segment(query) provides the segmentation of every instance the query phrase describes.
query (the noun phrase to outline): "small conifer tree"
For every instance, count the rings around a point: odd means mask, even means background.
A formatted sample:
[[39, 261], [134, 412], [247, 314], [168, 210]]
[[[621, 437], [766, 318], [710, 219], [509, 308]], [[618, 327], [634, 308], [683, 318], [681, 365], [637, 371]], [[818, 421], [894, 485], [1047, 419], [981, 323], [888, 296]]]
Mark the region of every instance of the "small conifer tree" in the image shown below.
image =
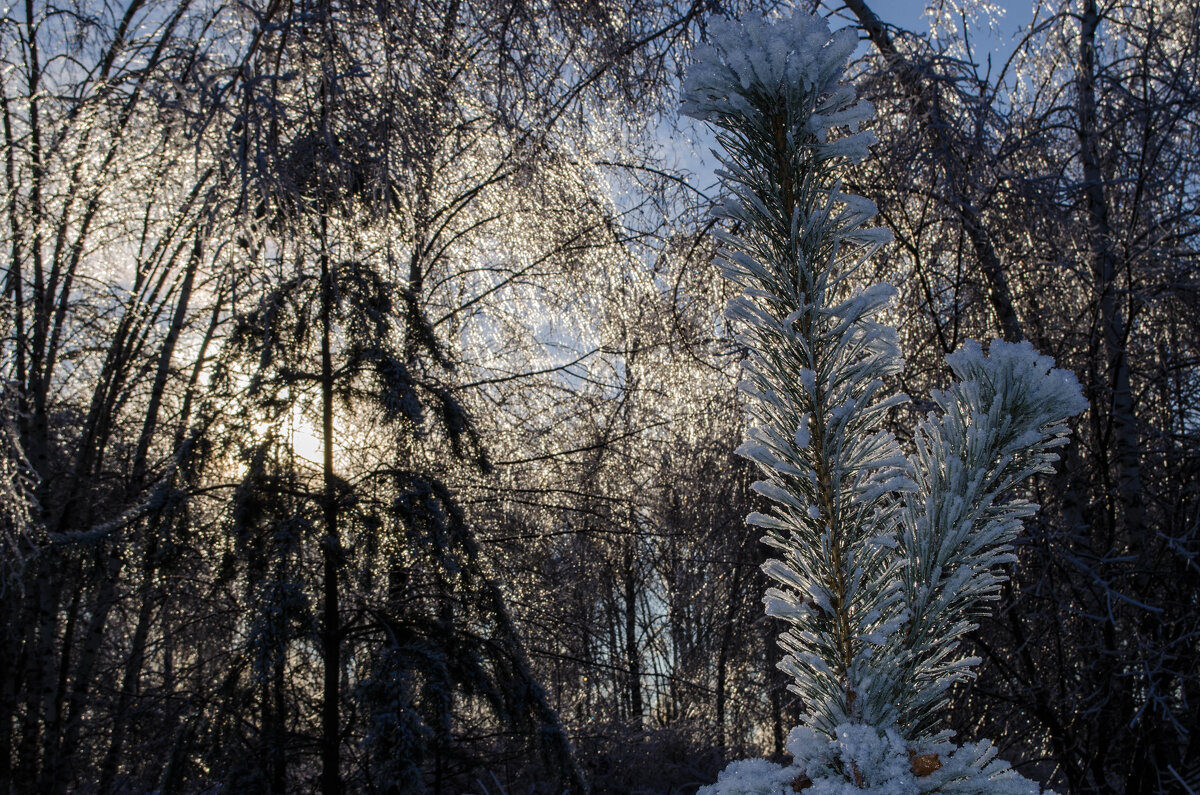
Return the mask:
[[795, 762], [784, 768], [761, 761], [733, 763], [710, 792], [878, 792], [1037, 793], [1037, 785], [1015, 773], [986, 741], [956, 748], [940, 725], [948, 687], [970, 676], [974, 659], [962, 657], [959, 642], [986, 601], [996, 598], [1015, 535], [1035, 507], [1013, 493], [1032, 473], [1049, 471], [1068, 432], [1064, 421], [1087, 407], [1076, 380], [1026, 344], [991, 343], [987, 356], [974, 341], [946, 359], [958, 381], [933, 397], [938, 409], [919, 424], [909, 456], [882, 424], [889, 409], [908, 398], [883, 395], [885, 379], [903, 369], [896, 331], [878, 318], [896, 293], [889, 284], [863, 285], [857, 277], [863, 263], [891, 238], [886, 230], [864, 226], [877, 212], [871, 201], [843, 192], [837, 170], [867, 156], [873, 135], [857, 129], [873, 112], [841, 78], [857, 39], [850, 28], [831, 34], [825, 20], [798, 11], [790, 19], [711, 22], [711, 45], [701, 48], [685, 83], [684, 112], [715, 128], [729, 199], [719, 211], [739, 233], [721, 236], [723, 271], [744, 290], [725, 313], [749, 352], [743, 389], [750, 397], [754, 428], [739, 452], [759, 465], [765, 477], [753, 488], [771, 501], [770, 512], [747, 517], [778, 555], [763, 567], [775, 583], [766, 593], [767, 612], [787, 623], [778, 640], [786, 653], [782, 664], [807, 711], [787, 743]]

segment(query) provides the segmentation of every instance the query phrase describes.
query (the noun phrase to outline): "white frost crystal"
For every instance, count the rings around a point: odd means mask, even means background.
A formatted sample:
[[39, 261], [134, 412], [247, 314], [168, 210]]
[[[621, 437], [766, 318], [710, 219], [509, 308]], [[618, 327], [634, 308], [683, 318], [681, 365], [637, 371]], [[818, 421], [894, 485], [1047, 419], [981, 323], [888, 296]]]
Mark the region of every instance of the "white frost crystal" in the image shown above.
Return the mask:
[[836, 793], [1038, 793], [1038, 786], [996, 759], [990, 742], [955, 747], [938, 726], [949, 686], [968, 677], [975, 661], [962, 655], [958, 645], [984, 600], [995, 598], [1020, 522], [1037, 508], [1013, 495], [1032, 473], [1049, 471], [1067, 432], [1064, 420], [1087, 408], [1076, 380], [1025, 343], [992, 342], [988, 355], [972, 341], [946, 360], [958, 381], [932, 397], [940, 410], [919, 423], [910, 456], [883, 427], [885, 414], [906, 397], [885, 395], [886, 380], [903, 368], [896, 331], [878, 318], [897, 292], [891, 285], [861, 285], [854, 278], [865, 261], [891, 238], [886, 230], [865, 227], [877, 210], [871, 201], [842, 192], [836, 173], [841, 164], [866, 157], [872, 136], [857, 129], [873, 112], [840, 80], [857, 36], [848, 29], [831, 34], [824, 20], [798, 11], [787, 19], [710, 22], [711, 46], [702, 47], [685, 82], [684, 111], [716, 127], [728, 199], [717, 213], [742, 231], [740, 237], [718, 232], [723, 273], [744, 290], [725, 312], [749, 353], [741, 389], [750, 399], [755, 428], [737, 452], [758, 464], [764, 479], [753, 486], [772, 506], [746, 519], [767, 532], [762, 540], [777, 552], [762, 568], [774, 582], [764, 598], [767, 613], [784, 621], [782, 668], [807, 708], [788, 745], [796, 761], [786, 768], [755, 760], [731, 764], [707, 793], [739, 793]]

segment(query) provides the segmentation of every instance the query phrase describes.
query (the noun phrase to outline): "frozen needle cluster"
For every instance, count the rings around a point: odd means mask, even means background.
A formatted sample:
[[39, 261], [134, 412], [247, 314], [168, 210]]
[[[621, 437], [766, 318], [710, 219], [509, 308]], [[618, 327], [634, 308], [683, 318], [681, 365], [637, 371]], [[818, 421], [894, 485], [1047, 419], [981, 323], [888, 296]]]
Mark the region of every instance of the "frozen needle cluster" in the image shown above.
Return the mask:
[[873, 111], [840, 80], [857, 37], [847, 29], [831, 34], [823, 19], [800, 13], [778, 21], [712, 22], [711, 45], [701, 50], [685, 84], [684, 111], [714, 126], [721, 149], [722, 179], [731, 197], [720, 211], [741, 234], [721, 236], [723, 271], [744, 290], [725, 313], [750, 353], [742, 388], [751, 398], [755, 426], [739, 452], [758, 464], [765, 477], [753, 487], [772, 502], [769, 512], [748, 517], [777, 553], [763, 568], [775, 583], [766, 596], [767, 613], [784, 620], [782, 666], [807, 709], [788, 746], [796, 761], [787, 769], [756, 760], [731, 765], [710, 792], [909, 792], [1036, 793], [1038, 788], [995, 758], [989, 742], [956, 748], [937, 727], [947, 688], [970, 674], [971, 659], [962, 657], [958, 644], [985, 600], [995, 598], [1016, 532], [1035, 508], [1012, 494], [1032, 473], [1048, 470], [1067, 432], [1064, 420], [1086, 408], [1076, 380], [1025, 344], [992, 343], [988, 356], [973, 341], [947, 359], [958, 381], [933, 397], [939, 409], [920, 424], [910, 456], [882, 426], [887, 410], [908, 398], [884, 395], [885, 380], [903, 368], [896, 331], [878, 318], [896, 291], [889, 285], [862, 285], [856, 276], [861, 266], [891, 235], [865, 225], [877, 212], [871, 201], [843, 192], [836, 171], [845, 162], [864, 158], [874, 138], [857, 128]]

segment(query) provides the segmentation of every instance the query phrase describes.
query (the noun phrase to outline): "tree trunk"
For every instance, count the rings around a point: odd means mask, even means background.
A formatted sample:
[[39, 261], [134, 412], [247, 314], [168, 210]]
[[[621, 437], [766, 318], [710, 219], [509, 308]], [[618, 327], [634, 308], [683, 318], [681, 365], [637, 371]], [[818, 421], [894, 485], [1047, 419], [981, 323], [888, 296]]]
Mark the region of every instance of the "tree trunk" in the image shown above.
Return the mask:
[[717, 745], [724, 752], [726, 745], [726, 688], [728, 657], [733, 632], [732, 622], [727, 618], [722, 634], [722, 641], [718, 652], [716, 686], [716, 701], [715, 706], [717, 730]]
[[[634, 555], [634, 537], [635, 527], [630, 527], [631, 536], [627, 539], [624, 560], [624, 609], [626, 662], [628, 670], [628, 688], [631, 725], [639, 730], [643, 727], [644, 710], [641, 683], [641, 662], [637, 634], [637, 593], [636, 570]], [[631, 522], [633, 512], [631, 508]]]
[[[1134, 592], [1148, 593], [1145, 579], [1154, 568], [1141, 479], [1139, 425], [1134, 404], [1127, 347], [1127, 330], [1115, 284], [1119, 273], [1127, 264], [1118, 261], [1099, 149], [1100, 129], [1096, 104], [1096, 35], [1101, 19], [1095, 0], [1086, 0], [1081, 18], [1078, 76], [1078, 131], [1083, 179], [1082, 188], [1088, 223], [1088, 246], [1097, 303], [1097, 329], [1104, 352], [1103, 382], [1095, 384], [1094, 394], [1103, 399], [1112, 419], [1113, 464], [1116, 472], [1117, 522], [1116, 555], [1131, 555], [1135, 561], [1135, 581], [1144, 581]], [[1131, 678], [1116, 670], [1110, 679], [1116, 692], [1106, 700], [1099, 729], [1102, 733], [1142, 722], [1141, 730], [1134, 729], [1135, 744], [1128, 782], [1130, 787], [1158, 788], [1158, 771], [1177, 761], [1154, 707], [1131, 717], [1135, 706]], [[1138, 622], [1110, 628], [1119, 635], [1139, 632], [1145, 637], [1152, 637], [1161, 631], [1151, 610], [1143, 610]], [[1147, 696], [1171, 692], [1172, 683], [1153, 680], [1170, 675], [1160, 670], [1145, 668]], [[1101, 773], [1106, 760], [1100, 759], [1096, 776]], [[1093, 413], [1102, 409], [1094, 400]]]
[[737, 601], [741, 591], [742, 578], [739, 573], [740, 569], [736, 567], [731, 575], [731, 583], [727, 598], [727, 605], [721, 643], [718, 652], [716, 698], [716, 717], [718, 732], [718, 745], [723, 751], [726, 747], [726, 726], [728, 659], [733, 646], [734, 624], [737, 614]]
[[1116, 290], [1118, 267], [1098, 145], [1099, 132], [1095, 96], [1095, 38], [1100, 19], [1095, 0], [1087, 0], [1082, 18], [1078, 88], [1079, 97], [1078, 118], [1083, 181], [1082, 186], [1088, 218], [1088, 242], [1095, 288], [1098, 293], [1098, 326], [1105, 353], [1107, 372], [1102, 394], [1111, 394], [1110, 408], [1113, 419], [1117, 486], [1126, 538], [1121, 539], [1135, 553], [1144, 546], [1146, 522], [1140, 473], [1138, 424], [1133, 401], [1128, 358], [1126, 354], [1126, 330]]
[[338, 522], [338, 494], [333, 465], [333, 397], [334, 378], [331, 345], [333, 301], [333, 276], [328, 252], [327, 219], [323, 214], [320, 220], [321, 306], [320, 311], [323, 474], [322, 509], [325, 531], [321, 546], [323, 571], [323, 620], [321, 633], [324, 671], [323, 677], [320, 744], [322, 770], [320, 780], [321, 795], [341, 795], [339, 710], [340, 702], [340, 629], [338, 572], [341, 552]]
[[776, 640], [776, 635], [768, 622], [763, 633], [767, 666], [764, 678], [767, 684], [771, 716], [772, 734], [772, 760], [782, 761], [784, 749], [783, 688], [779, 681], [780, 673], [777, 668], [781, 650]]
[[[133, 697], [140, 685], [140, 676], [144, 662], [155, 591], [154, 585], [159, 547], [165, 522], [161, 512], [157, 512], [150, 518], [147, 546], [143, 554], [142, 576], [139, 591], [139, 607], [129, 655], [122, 673], [122, 683], [114, 716], [114, 723], [109, 745], [102, 763], [99, 779], [99, 792], [105, 795], [111, 791], [117, 774], [125, 736], [130, 721]], [[208, 349], [217, 329], [222, 301], [218, 298], [214, 303], [208, 326], [195, 360], [180, 414], [179, 425], [174, 439], [173, 452], [176, 457], [183, 455], [185, 428], [190, 419], [192, 401]], [[164, 348], [156, 378], [156, 395], [164, 386], [175, 343], [182, 328], [185, 310], [189, 302], [195, 268], [185, 278], [172, 327], [170, 344]], [[149, 444], [145, 425], [135, 460], [135, 471], [144, 475], [145, 459]], [[200, 239], [198, 235], [193, 255], [193, 264], [199, 263]], [[157, 416], [157, 404], [152, 414]]]
[[285, 685], [286, 665], [286, 651], [277, 654], [273, 664], [272, 679], [269, 692], [263, 700], [269, 705], [269, 716], [266, 725], [269, 749], [270, 791], [273, 795], [283, 795], [287, 792], [286, 727], [286, 689]]

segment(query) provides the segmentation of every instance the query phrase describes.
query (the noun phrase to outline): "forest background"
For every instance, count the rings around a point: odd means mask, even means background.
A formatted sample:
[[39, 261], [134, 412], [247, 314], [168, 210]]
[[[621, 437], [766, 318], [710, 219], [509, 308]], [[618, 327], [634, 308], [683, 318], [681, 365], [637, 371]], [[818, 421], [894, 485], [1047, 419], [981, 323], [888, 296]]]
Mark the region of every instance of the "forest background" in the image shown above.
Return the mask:
[[[10, 792], [366, 792], [689, 791], [741, 755], [778, 756], [798, 712], [761, 607], [763, 549], [742, 518], [757, 506], [748, 465], [732, 454], [744, 434], [737, 349], [721, 315], [731, 291], [712, 266], [712, 192], [679, 172], [678, 79], [709, 15], [771, 12], [774, 2], [563, 0], [128, 0], [24, 1], [6, 8], [0, 30], [4, 273], [0, 442], [0, 788]], [[933, 0], [927, 22], [898, 28], [880, 3], [803, 3], [862, 31], [854, 83], [877, 107], [873, 156], [847, 178], [897, 237], [870, 267], [902, 291], [892, 315], [909, 360], [894, 389], [921, 395], [948, 382], [944, 357], [968, 337], [1026, 340], [1078, 375], [1089, 401], [1058, 473], [1032, 487], [1042, 511], [1026, 526], [1013, 578], [971, 639], [980, 676], [953, 699], [960, 740], [990, 736], [1023, 773], [1069, 793], [1200, 790], [1200, 472], [1200, 286], [1196, 200], [1200, 185], [1200, 3], [1063, 0], [1036, 3], [1011, 45], [991, 54], [986, 2]], [[898, 432], [930, 406], [897, 411]]]

